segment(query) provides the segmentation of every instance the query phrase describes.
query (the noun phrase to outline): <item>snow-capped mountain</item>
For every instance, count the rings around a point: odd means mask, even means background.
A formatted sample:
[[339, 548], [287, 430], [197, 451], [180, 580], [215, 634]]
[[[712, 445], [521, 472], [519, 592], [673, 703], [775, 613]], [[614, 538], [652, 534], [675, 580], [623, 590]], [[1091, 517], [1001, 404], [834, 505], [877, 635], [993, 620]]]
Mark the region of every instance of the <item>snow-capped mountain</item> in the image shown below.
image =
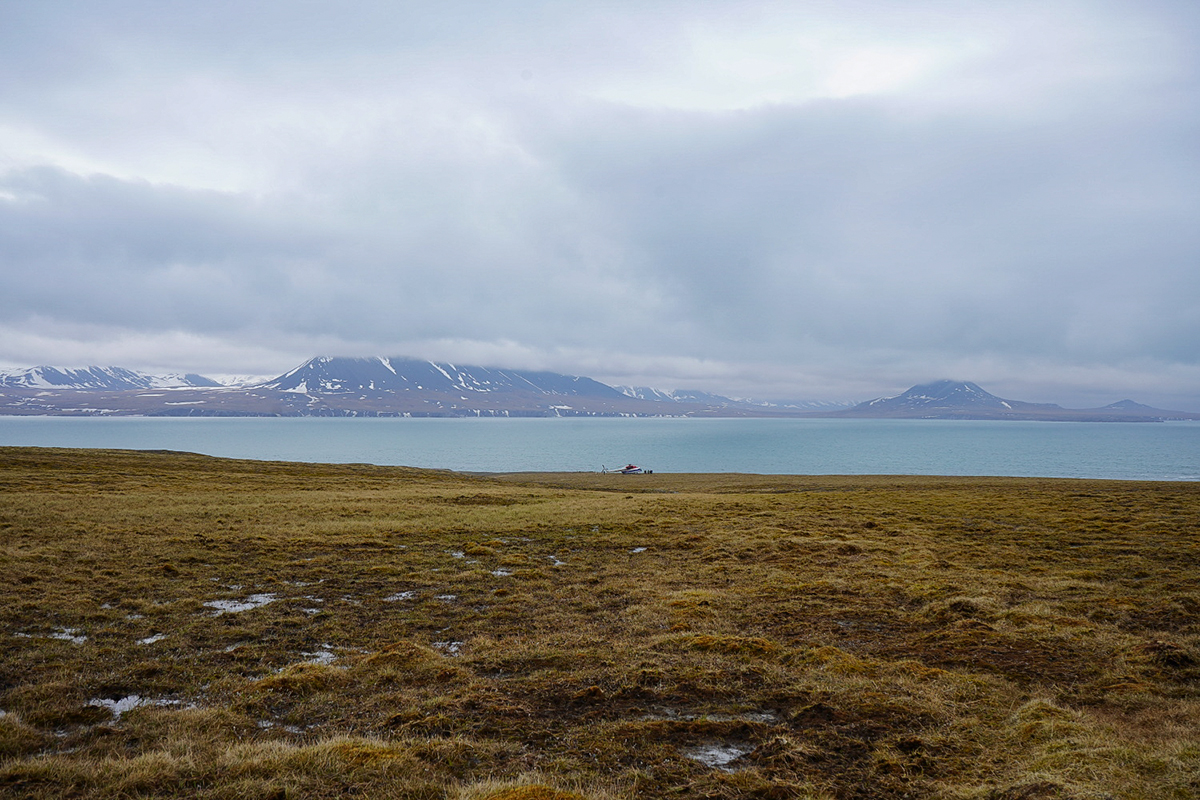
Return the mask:
[[545, 372], [498, 369], [469, 365], [458, 365], [400, 357], [384, 358], [317, 357], [275, 379], [260, 384], [260, 388], [308, 394], [371, 393], [386, 392], [501, 393], [510, 392], [620, 399], [626, 396], [614, 388], [589, 378]]
[[854, 410], [886, 412], [963, 410], [968, 409], [1013, 410], [1016, 405], [1029, 405], [1003, 399], [989, 393], [974, 383], [948, 380], [942, 380], [931, 383], [914, 386], [900, 395], [874, 399], [858, 405]]
[[191, 387], [213, 387], [221, 385], [206, 376], [194, 374], [180, 374], [152, 375], [120, 367], [107, 367], [93, 366], [75, 369], [46, 366], [39, 366], [30, 368], [11, 370], [0, 370], [0, 387], [18, 388], [71, 389], [96, 389], [119, 390]]
[[1112, 419], [1122, 412], [1118, 409], [1107, 411], [1098, 409], [1087, 411], [1065, 409], [1056, 404], [1036, 403], [1004, 399], [988, 392], [973, 382], [940, 380], [930, 383], [917, 385], [898, 395], [879, 398], [862, 403], [836, 415], [862, 417], [996, 419], [1084, 419], [1087, 414], [1089, 418]]

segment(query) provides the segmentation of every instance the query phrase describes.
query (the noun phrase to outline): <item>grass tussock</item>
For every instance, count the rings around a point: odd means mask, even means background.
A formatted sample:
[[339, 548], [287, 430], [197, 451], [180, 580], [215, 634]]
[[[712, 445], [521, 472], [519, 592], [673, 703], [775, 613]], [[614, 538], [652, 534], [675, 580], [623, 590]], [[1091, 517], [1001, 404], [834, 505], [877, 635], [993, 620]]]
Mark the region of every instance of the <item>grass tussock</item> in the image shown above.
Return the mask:
[[397, 468], [234, 461], [181, 454], [0, 448], [0, 718], [0, 797], [435, 798], [450, 800], [615, 800], [646, 797], [1017, 800], [1193, 798], [1200, 791], [1200, 485], [1179, 483], [872, 477], [521, 475], [486, 478]]

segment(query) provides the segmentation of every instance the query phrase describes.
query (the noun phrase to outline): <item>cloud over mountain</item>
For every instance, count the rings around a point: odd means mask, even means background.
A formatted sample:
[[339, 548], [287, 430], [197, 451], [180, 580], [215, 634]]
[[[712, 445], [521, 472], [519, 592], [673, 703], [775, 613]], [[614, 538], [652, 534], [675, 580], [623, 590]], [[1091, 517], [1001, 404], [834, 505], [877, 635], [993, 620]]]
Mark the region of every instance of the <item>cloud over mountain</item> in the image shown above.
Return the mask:
[[312, 353], [411, 352], [434, 360], [585, 373], [613, 383], [780, 397], [868, 397], [881, 380], [901, 390], [914, 375], [969, 374], [1008, 395], [1088, 405], [1131, 394], [1168, 408], [1200, 406], [1200, 170], [1193, 135], [1200, 118], [1200, 8], [1187, 2], [1107, 3], [744, 3], [398, 4], [356, 0], [333, 11], [281, 2], [184, 6], [117, 0], [105, 3], [17, 4], [0, 30], [0, 296], [0, 361], [7, 363], [126, 363], [141, 367], [276, 373]]

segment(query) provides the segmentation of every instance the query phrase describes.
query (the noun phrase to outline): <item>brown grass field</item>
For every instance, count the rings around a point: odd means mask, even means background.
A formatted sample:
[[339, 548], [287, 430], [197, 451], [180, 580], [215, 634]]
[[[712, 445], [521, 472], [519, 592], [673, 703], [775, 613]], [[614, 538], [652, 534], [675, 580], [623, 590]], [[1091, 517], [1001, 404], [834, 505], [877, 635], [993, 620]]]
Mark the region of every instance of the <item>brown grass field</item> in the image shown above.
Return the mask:
[[237, 461], [176, 453], [0, 448], [0, 796], [16, 798], [445, 798], [449, 800], [620, 800], [627, 798], [975, 798], [985, 800], [1200, 797], [1200, 484], [980, 478], [583, 474], [479, 476], [386, 467]]

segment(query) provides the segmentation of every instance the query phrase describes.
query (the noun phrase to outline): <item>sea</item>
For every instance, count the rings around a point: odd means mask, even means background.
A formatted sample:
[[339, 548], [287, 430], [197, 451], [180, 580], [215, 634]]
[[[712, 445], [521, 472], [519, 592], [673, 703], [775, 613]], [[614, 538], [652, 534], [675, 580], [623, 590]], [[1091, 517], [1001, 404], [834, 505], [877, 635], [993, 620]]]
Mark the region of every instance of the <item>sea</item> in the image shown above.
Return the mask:
[[657, 472], [687, 473], [708, 472], [775, 474], [875, 474], [1050, 477], [1132, 480], [1200, 481], [1200, 421], [1150, 423], [844, 419], [541, 418], [525, 419], [431, 418], [93, 418], [0, 416], [0, 445], [182, 451], [243, 459], [412, 466], [481, 473], [544, 471], [593, 472], [632, 464]]

